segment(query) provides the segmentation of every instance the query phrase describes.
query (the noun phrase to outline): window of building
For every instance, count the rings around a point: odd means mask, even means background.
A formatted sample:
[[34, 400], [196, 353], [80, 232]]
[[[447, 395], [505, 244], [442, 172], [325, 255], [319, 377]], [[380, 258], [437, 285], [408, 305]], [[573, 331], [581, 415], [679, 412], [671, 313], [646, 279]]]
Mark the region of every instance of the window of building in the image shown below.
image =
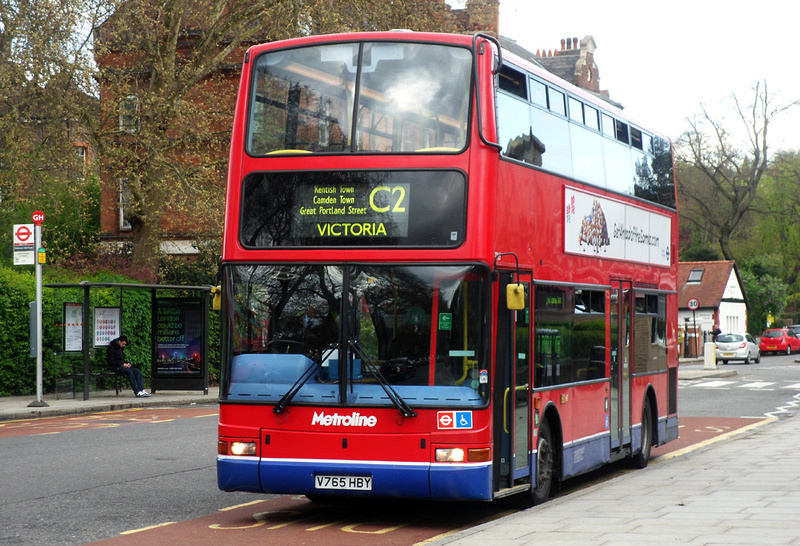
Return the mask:
[[120, 231], [130, 231], [132, 228], [126, 213], [129, 210], [132, 203], [132, 194], [130, 190], [128, 179], [124, 178], [120, 180], [119, 203], [119, 227]]
[[75, 145], [74, 150], [79, 162], [84, 165], [88, 165], [88, 147], [84, 145]]
[[689, 274], [688, 278], [687, 283], [700, 283], [702, 280], [704, 272], [704, 269], [692, 269]]
[[140, 129], [140, 101], [137, 95], [128, 95], [121, 99], [119, 105], [119, 131], [130, 133], [138, 133]]

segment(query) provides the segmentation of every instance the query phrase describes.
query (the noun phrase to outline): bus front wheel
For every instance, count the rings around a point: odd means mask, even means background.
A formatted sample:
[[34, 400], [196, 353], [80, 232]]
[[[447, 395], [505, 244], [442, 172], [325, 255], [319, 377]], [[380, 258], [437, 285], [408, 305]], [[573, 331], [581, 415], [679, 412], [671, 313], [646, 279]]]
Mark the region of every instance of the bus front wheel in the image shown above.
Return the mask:
[[645, 398], [643, 409], [641, 425], [641, 450], [632, 457], [633, 467], [640, 469], [644, 468], [648, 465], [650, 458], [653, 441], [652, 424], [652, 415], [651, 415], [649, 399]]
[[532, 496], [533, 504], [536, 505], [544, 503], [550, 495], [553, 483], [554, 466], [555, 454], [551, 434], [547, 420], [542, 420], [538, 433], [536, 463], [536, 482], [532, 489]]

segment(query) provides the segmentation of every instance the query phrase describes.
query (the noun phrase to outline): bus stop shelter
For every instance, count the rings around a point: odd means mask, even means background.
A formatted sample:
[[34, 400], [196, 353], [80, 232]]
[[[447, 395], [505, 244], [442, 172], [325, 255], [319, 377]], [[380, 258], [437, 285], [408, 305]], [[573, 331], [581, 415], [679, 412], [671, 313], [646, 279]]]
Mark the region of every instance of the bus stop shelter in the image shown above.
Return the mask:
[[[106, 346], [113, 339], [124, 333], [122, 321], [123, 295], [126, 291], [149, 291], [151, 298], [151, 390], [201, 390], [208, 395], [209, 373], [208, 363], [209, 347], [209, 306], [212, 286], [199, 286], [101, 282], [82, 281], [78, 283], [51, 283], [43, 286], [56, 290], [79, 290], [82, 294], [82, 303], [64, 303], [62, 322], [64, 352], [81, 352], [83, 357], [83, 370], [84, 400], [88, 400], [91, 371], [91, 349]], [[119, 307], [91, 307], [91, 290], [114, 288], [120, 291]]]

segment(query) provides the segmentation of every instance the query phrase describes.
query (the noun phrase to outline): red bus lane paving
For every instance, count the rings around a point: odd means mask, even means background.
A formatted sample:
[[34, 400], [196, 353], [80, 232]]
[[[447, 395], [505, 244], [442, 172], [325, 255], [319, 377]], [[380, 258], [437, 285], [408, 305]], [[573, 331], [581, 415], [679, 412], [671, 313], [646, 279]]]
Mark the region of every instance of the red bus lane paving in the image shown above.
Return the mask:
[[730, 436], [741, 433], [774, 420], [770, 418], [701, 417], [679, 417], [679, 438], [663, 446], [653, 448], [651, 452], [651, 460], [657, 461], [662, 458], [678, 456], [689, 450], [694, 450], [714, 442], [722, 440]]
[[109, 428], [123, 426], [141, 424], [152, 424], [186, 418], [212, 416], [218, 415], [218, 408], [214, 406], [206, 407], [152, 408], [142, 408], [74, 415], [25, 419], [6, 421], [0, 421], [0, 438], [31, 435], [52, 434], [83, 429]]
[[[390, 501], [372, 500], [361, 502], [338, 499], [330, 504], [311, 502], [304, 496], [282, 496], [231, 507], [211, 515], [181, 522], [157, 522], [151, 527], [129, 531], [100, 543], [124, 545], [131, 544], [172, 545], [178, 543], [189, 543], [195, 545], [215, 545], [246, 541], [291, 544], [356, 545], [373, 543], [405, 545], [424, 543], [442, 535], [504, 516], [516, 510], [509, 502], [492, 503], [456, 503], [413, 501]], [[680, 439], [652, 450], [653, 464], [746, 431], [766, 423], [772, 419], [703, 417], [681, 417], [680, 422]], [[563, 495], [575, 489], [567, 481]]]
[[178, 523], [169, 523], [121, 534], [117, 537], [95, 543], [122, 545], [130, 544], [169, 545], [182, 543], [196, 546], [238, 543], [242, 541], [275, 544], [316, 544], [335, 545], [384, 544], [410, 545], [419, 543], [460, 528], [469, 527], [510, 513], [508, 509], [500, 509], [484, 503], [439, 503], [405, 500], [399, 501], [338, 502], [334, 504], [313, 503], [303, 496], [285, 496], [232, 507], [216, 514]]

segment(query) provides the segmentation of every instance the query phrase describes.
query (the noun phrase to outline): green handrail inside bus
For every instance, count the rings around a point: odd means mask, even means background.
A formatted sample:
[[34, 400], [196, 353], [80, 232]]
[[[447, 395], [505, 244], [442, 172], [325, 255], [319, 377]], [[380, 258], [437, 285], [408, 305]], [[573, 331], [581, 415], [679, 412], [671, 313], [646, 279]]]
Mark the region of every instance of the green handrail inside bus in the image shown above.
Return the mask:
[[275, 150], [267, 153], [266, 155], [287, 154], [308, 154], [313, 153], [308, 150], [294, 149], [282, 149], [280, 150]]
[[[508, 395], [511, 389], [506, 387], [504, 394], [504, 405], [503, 410], [504, 422], [504, 431], [509, 434], [507, 419], [508, 413]], [[529, 387], [529, 383], [524, 385], [520, 385], [515, 387], [515, 392], [527, 391]]]
[[449, 147], [428, 147], [430, 148], [425, 148], [414, 150], [415, 153], [438, 152], [459, 152], [460, 150], [459, 148]]

